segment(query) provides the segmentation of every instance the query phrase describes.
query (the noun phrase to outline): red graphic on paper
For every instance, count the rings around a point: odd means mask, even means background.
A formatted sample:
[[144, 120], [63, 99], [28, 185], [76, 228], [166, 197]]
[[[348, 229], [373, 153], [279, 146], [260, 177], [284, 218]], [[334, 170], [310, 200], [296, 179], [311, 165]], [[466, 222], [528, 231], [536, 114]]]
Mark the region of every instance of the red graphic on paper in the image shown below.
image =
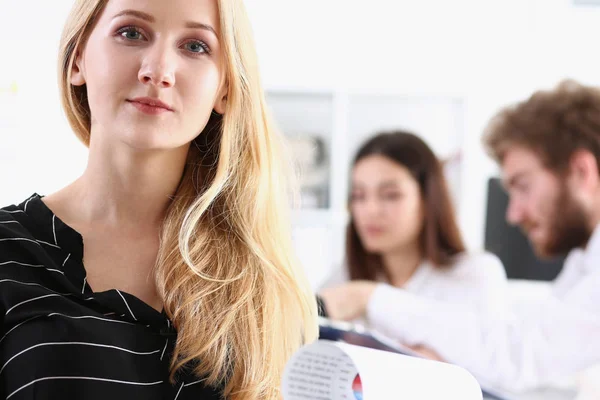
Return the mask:
[[363, 395], [362, 382], [359, 374], [357, 374], [353, 381], [352, 385], [352, 389], [356, 400], [363, 400]]

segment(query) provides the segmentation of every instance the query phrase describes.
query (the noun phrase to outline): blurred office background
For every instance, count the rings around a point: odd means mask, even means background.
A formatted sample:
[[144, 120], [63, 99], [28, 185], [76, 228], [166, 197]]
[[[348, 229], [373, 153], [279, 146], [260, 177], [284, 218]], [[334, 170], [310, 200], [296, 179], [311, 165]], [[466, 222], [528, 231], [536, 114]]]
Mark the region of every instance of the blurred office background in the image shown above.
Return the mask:
[[[375, 131], [402, 128], [420, 133], [446, 163], [446, 170], [463, 232], [470, 249], [487, 248], [512, 261], [507, 267], [510, 277], [551, 280], [559, 262], [553, 264], [544, 272], [523, 271], [513, 265], [520, 257], [507, 258], [507, 247], [522, 245], [519, 231], [502, 223], [506, 199], [497, 179], [498, 170], [481, 148], [480, 137], [487, 121], [502, 106], [524, 98], [536, 89], [551, 87], [566, 76], [591, 84], [600, 84], [600, 55], [595, 49], [596, 38], [600, 37], [600, 1], [566, 0], [443, 1], [439, 0], [350, 2], [338, 0], [283, 1], [279, 0], [246, 0], [254, 28], [267, 98], [280, 128], [287, 135], [301, 173], [302, 207], [295, 214], [295, 239], [299, 252], [315, 287], [334, 264], [341, 262], [348, 186], [348, 168], [357, 146]], [[14, 0], [0, 0], [0, 145], [0, 205], [16, 202], [35, 191], [46, 194], [68, 183], [80, 174], [85, 165], [86, 151], [72, 135], [60, 108], [56, 79], [56, 52], [61, 29], [72, 0], [22, 2]]]
[[[254, 27], [267, 99], [283, 132], [288, 136], [302, 174], [302, 209], [295, 214], [295, 243], [314, 287], [342, 260], [349, 162], [358, 144], [379, 129], [407, 128], [421, 134], [445, 162], [462, 230], [470, 250], [486, 248], [500, 255], [511, 278], [552, 279], [558, 271], [561, 259], [548, 264], [546, 269], [533, 268], [527, 244], [518, 231], [502, 223], [506, 199], [496, 180], [499, 171], [480, 146], [480, 137], [487, 121], [503, 105], [522, 99], [536, 89], [551, 87], [567, 76], [589, 84], [600, 84], [600, 55], [595, 46], [600, 33], [600, 1], [566, 0], [460, 0], [449, 2], [440, 0], [351, 2], [340, 0], [246, 0]], [[85, 166], [86, 151], [70, 132], [58, 100], [55, 62], [60, 31], [72, 0], [33, 1], [0, 0], [0, 183], [0, 205], [16, 202], [34, 192], [49, 193], [76, 178]]]

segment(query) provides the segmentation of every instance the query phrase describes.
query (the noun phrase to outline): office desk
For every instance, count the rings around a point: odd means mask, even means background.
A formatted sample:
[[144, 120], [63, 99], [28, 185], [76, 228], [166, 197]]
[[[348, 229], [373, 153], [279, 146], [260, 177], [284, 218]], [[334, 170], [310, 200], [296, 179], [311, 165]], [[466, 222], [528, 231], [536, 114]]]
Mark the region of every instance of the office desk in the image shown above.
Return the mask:
[[[504, 395], [507, 400], [573, 400], [577, 398], [577, 393], [575, 390], [559, 389], [546, 389], [542, 390], [538, 390], [521, 394], [513, 394], [503, 393], [503, 397]], [[483, 396], [483, 400], [492, 400], [495, 398]]]

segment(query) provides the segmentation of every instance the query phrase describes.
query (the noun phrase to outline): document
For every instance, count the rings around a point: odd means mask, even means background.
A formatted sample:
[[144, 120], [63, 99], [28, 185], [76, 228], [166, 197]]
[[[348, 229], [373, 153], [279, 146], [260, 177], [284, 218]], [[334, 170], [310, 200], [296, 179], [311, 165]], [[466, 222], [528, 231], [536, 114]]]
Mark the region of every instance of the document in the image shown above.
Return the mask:
[[282, 382], [283, 400], [384, 400], [403, 399], [420, 400], [443, 399], [482, 400], [481, 388], [473, 376], [463, 369], [453, 365], [395, 353], [350, 344], [338, 341], [325, 340], [321, 339], [300, 349], [290, 360], [285, 370]]

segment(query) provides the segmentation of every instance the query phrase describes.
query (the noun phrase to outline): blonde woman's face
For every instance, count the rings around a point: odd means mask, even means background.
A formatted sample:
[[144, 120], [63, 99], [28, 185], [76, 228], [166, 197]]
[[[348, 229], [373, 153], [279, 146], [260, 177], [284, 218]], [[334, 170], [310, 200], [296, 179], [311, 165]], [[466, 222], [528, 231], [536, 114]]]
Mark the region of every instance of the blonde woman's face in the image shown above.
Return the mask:
[[378, 155], [371, 155], [360, 160], [353, 168], [352, 175], [351, 210], [353, 220], [362, 244], [367, 251], [375, 253], [387, 253], [397, 251], [408, 246], [412, 246], [418, 243], [420, 233], [423, 227], [424, 219], [424, 208], [419, 185], [406, 168], [391, 160], [386, 157]]
[[225, 87], [221, 84], [223, 71], [221, 59], [222, 51], [219, 41], [219, 18], [216, 0], [144, 0], [109, 0], [83, 49], [79, 49], [72, 75], [71, 84], [86, 86], [92, 119], [92, 143], [98, 134], [102, 140], [120, 141], [139, 149], [164, 149], [180, 147], [192, 141], [206, 125], [212, 110], [223, 114], [225, 107]]

